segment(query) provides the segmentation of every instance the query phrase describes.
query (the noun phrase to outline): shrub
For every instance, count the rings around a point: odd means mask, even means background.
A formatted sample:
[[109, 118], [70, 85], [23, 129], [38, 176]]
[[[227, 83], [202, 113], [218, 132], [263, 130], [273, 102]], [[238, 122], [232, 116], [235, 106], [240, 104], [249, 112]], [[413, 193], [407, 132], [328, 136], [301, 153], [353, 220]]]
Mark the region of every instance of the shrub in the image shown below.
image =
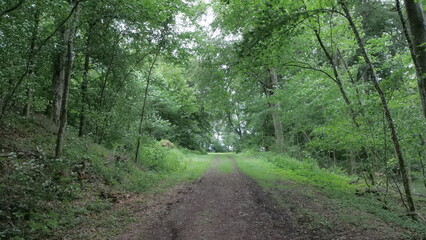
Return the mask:
[[159, 142], [160, 146], [164, 147], [168, 149], [172, 149], [177, 147], [170, 141], [168, 140], [162, 140]]
[[177, 170], [181, 167], [181, 163], [185, 157], [183, 153], [177, 149], [169, 149], [162, 147], [161, 142], [160, 143], [156, 143], [144, 146], [141, 147], [141, 162], [143, 166], [149, 170], [151, 170], [159, 172], [164, 171], [168, 172]]

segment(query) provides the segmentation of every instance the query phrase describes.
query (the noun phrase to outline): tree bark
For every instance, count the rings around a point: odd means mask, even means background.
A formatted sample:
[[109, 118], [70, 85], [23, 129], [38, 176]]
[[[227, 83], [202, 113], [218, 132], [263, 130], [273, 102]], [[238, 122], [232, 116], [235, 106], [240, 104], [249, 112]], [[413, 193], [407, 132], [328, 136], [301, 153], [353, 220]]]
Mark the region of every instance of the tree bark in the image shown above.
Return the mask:
[[76, 0], [70, 0], [69, 4], [77, 8], [71, 21], [64, 34], [64, 40], [66, 52], [66, 56], [64, 70], [63, 89], [61, 105], [58, 133], [57, 134], [55, 157], [58, 158], [62, 157], [63, 144], [65, 132], [67, 121], [67, 109], [69, 88], [74, 57], [73, 55], [74, 47], [74, 40], [80, 8], [80, 7], [76, 5], [80, 3]]
[[[280, 153], [284, 153], [285, 151], [285, 144], [282, 123], [281, 124], [280, 108], [280, 104], [278, 103], [270, 102], [270, 107], [272, 111], [272, 118], [273, 122], [275, 139], [276, 151]], [[275, 94], [275, 90], [277, 89], [279, 84], [278, 79], [278, 75], [275, 68], [274, 70], [274, 68], [269, 71], [270, 85], [270, 89], [268, 89], [269, 93], [269, 97]]]
[[[52, 120], [55, 125], [58, 126], [60, 121], [61, 109], [64, 90], [65, 69], [66, 59], [66, 52], [62, 52], [61, 48], [54, 58], [53, 62], [54, 75], [52, 84], [53, 88], [53, 95], [51, 111], [52, 116]], [[63, 42], [63, 46], [67, 43]], [[63, 33], [64, 36], [67, 33]]]
[[339, 5], [341, 6], [352, 30], [356, 39], [359, 49], [364, 60], [368, 66], [372, 76], [371, 81], [376, 91], [379, 95], [381, 102], [382, 107], [384, 112], [391, 135], [391, 138], [394, 146], [395, 154], [398, 160], [400, 170], [407, 202], [409, 213], [414, 218], [416, 215], [416, 209], [412, 195], [411, 189], [411, 185], [407, 167], [400, 144], [399, 140], [392, 115], [388, 106], [388, 103], [385, 95], [379, 84], [379, 79], [376, 72], [375, 68], [370, 59], [367, 53], [357, 28], [353, 20], [349, 10], [346, 5], [345, 0], [338, 0]]
[[[28, 118], [30, 116], [31, 104], [31, 97], [32, 93], [31, 86], [30, 87], [31, 83], [30, 81], [34, 78], [35, 59], [31, 57], [29, 64], [29, 68], [28, 72], [29, 80], [27, 84], [26, 95], [26, 99], [23, 110], [22, 115], [23, 116]], [[34, 55], [34, 52], [36, 48], [36, 42], [38, 37], [40, 18], [40, 13], [38, 9], [37, 8], [34, 14], [34, 25], [30, 46], [30, 56]]]
[[[409, 22], [410, 28], [411, 38], [407, 33], [404, 20], [402, 16], [400, 10], [399, 12], [405, 33], [408, 43], [415, 66], [418, 80], [418, 85], [420, 96], [423, 112], [424, 117], [426, 118], [426, 27], [425, 18], [421, 2], [413, 0], [405, 0], [405, 5]], [[397, 8], [400, 7], [399, 0], [397, 0]]]

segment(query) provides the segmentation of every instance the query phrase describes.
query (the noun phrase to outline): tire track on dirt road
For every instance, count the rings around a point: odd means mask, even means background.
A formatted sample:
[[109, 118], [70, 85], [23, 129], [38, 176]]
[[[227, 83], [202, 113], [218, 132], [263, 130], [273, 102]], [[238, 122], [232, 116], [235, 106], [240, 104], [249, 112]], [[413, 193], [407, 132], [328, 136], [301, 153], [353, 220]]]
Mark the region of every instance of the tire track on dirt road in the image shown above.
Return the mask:
[[[174, 239], [183, 240], [210, 239], [242, 239], [246, 240], [269, 239], [315, 239], [315, 237], [302, 234], [283, 212], [279, 211], [269, 196], [256, 184], [254, 180], [239, 171], [233, 158], [225, 155], [216, 156], [215, 165], [184, 194], [170, 204], [160, 212], [154, 212], [144, 220], [143, 227], [132, 232], [118, 237], [118, 239], [159, 239], [170, 240]], [[216, 168], [224, 161], [231, 161], [233, 168], [232, 173], [221, 172]]]

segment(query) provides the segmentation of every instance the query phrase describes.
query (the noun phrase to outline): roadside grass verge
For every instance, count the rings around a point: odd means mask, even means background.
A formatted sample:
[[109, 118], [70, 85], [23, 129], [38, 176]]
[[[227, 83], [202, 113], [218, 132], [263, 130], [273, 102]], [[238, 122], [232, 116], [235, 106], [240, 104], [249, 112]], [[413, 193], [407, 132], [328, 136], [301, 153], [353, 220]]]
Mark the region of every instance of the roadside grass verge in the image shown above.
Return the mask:
[[[246, 153], [234, 156], [237, 160], [237, 164], [241, 171], [255, 179], [262, 188], [271, 193], [274, 199], [283, 207], [294, 210], [298, 217], [297, 221], [303, 224], [309, 223], [309, 227], [316, 228], [319, 232], [346, 231], [345, 229], [336, 230], [336, 225], [344, 226], [348, 229], [355, 226], [359, 229], [372, 232], [386, 232], [391, 233], [399, 239], [422, 239], [426, 234], [426, 226], [424, 222], [417, 222], [406, 216], [405, 212], [399, 201], [398, 196], [394, 193], [389, 193], [386, 199], [374, 194], [366, 194], [362, 196], [356, 196], [356, 190], [364, 190], [365, 186], [361, 184], [351, 184], [355, 178], [338, 171], [319, 168], [313, 160], [300, 161], [276, 154], [268, 153]], [[426, 204], [423, 199], [417, 199], [417, 203], [424, 208]]]
[[[50, 239], [57, 239], [68, 235], [72, 235], [74, 239], [109, 239], [126, 229], [130, 223], [138, 221], [135, 216], [135, 211], [145, 204], [150, 199], [155, 199], [182, 182], [192, 182], [199, 178], [211, 167], [213, 160], [212, 156], [189, 153], [184, 153], [184, 166], [178, 170], [165, 173], [147, 173], [144, 180], [144, 188], [137, 191], [123, 191], [123, 186], [117, 186], [111, 194], [112, 197], [116, 196], [119, 197], [118, 201], [110, 198], [104, 199], [99, 198], [89, 203], [92, 206], [90, 211], [86, 211], [87, 215], [79, 221], [69, 226], [61, 231], [57, 231]], [[88, 205], [82, 205], [81, 209], [86, 209]], [[151, 183], [146, 184], [147, 180]]]
[[159, 180], [157, 180], [157, 183], [146, 192], [163, 192], [178, 183], [186, 182], [190, 182], [194, 181], [198, 179], [212, 166], [214, 159], [211, 155], [201, 155], [193, 153], [186, 153], [183, 162], [184, 167], [180, 170], [168, 173], [162, 173], [158, 175]]

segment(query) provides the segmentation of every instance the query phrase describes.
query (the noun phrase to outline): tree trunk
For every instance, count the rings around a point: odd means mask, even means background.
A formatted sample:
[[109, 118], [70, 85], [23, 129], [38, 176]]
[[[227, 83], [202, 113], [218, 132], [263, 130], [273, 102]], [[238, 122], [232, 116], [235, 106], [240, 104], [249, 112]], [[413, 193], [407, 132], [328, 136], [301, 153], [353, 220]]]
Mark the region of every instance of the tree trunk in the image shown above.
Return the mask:
[[[80, 7], [78, 6], [71, 21], [64, 34], [64, 41], [66, 52], [64, 71], [62, 99], [61, 104], [59, 120], [59, 126], [57, 136], [55, 152], [55, 157], [58, 158], [62, 157], [63, 144], [65, 132], [67, 121], [67, 109], [69, 88], [73, 63], [74, 40], [76, 29], [79, 13]], [[69, 5], [76, 6], [79, 2], [75, 0], [69, 0]]]
[[62, 50], [58, 50], [61, 52], [58, 52], [54, 58], [53, 69], [54, 69], [54, 73], [52, 85], [53, 86], [52, 97], [53, 95], [51, 109], [52, 119], [53, 123], [57, 126], [59, 125], [61, 110], [63, 96], [64, 90], [65, 69], [66, 58], [65, 53], [62, 53]]
[[355, 159], [355, 155], [353, 151], [351, 149], [349, 153], [350, 154], [349, 159], [350, 157], [350, 175], [354, 175], [355, 171], [356, 163]]
[[30, 86], [27, 86], [26, 93], [26, 99], [22, 113], [22, 116], [26, 118], [28, 118], [30, 117], [31, 107], [31, 103], [32, 95]]
[[72, 9], [67, 17], [61, 21], [61, 23], [56, 27], [54, 31], [49, 34], [38, 46], [35, 50], [28, 58], [27, 62], [26, 67], [24, 71], [13, 85], [7, 94], [2, 101], [1, 109], [0, 122], [1, 124], [7, 110], [8, 110], [10, 104], [15, 94], [22, 83], [25, 79], [29, 72], [30, 66], [31, 61], [36, 58], [37, 54], [41, 51], [42, 47], [45, 46], [48, 41], [61, 29], [71, 16], [73, 16], [75, 12], [78, 7], [81, 0], [78, 0]]
[[137, 162], [139, 158], [139, 152], [141, 143], [141, 139], [144, 119], [146, 110], [147, 101], [151, 79], [152, 72], [158, 57], [161, 51], [161, 43], [160, 45], [152, 63], [149, 69], [148, 75], [147, 77], [147, 81], [144, 93], [143, 105], [142, 106], [141, 115], [138, 129], [138, 133], [136, 145], [135, 160], [135, 162]]
[[86, 43], [86, 49], [84, 63], [83, 80], [81, 86], [81, 105], [79, 121], [79, 131], [78, 136], [81, 137], [85, 135], [86, 121], [86, 107], [88, 103], [87, 88], [88, 88], [89, 76], [88, 76], [90, 68], [90, 57], [92, 33], [94, 25], [96, 25], [94, 23], [89, 21], [88, 28]]
[[[123, 37], [122, 33], [120, 32], [117, 36], [117, 38], [112, 46], [111, 57], [107, 67], [107, 69], [101, 85], [99, 101], [98, 106], [98, 113], [99, 117], [103, 112], [103, 110], [105, 103], [104, 104], [105, 93], [107, 88], [109, 76], [113, 68], [114, 60], [115, 60], [117, 47]], [[105, 126], [103, 125], [98, 121], [96, 122], [95, 137], [96, 142], [100, 144], [101, 142], [103, 131], [104, 133]]]
[[147, 83], [145, 88], [144, 95], [143, 103], [141, 111], [140, 119], [136, 144], [135, 158], [134, 160], [136, 163], [139, 159], [139, 153], [141, 142], [142, 133], [144, 117], [145, 117], [146, 108], [148, 97], [149, 89], [151, 81], [151, 77], [154, 67], [159, 56], [163, 48], [165, 38], [168, 31], [168, 24], [170, 23], [170, 19], [168, 19], [165, 23], [164, 29], [162, 30], [160, 40], [157, 47], [154, 58], [148, 72], [147, 79]]
[[[424, 116], [426, 119], [426, 44], [426, 27], [424, 14], [421, 2], [413, 0], [405, 0], [405, 5], [408, 17], [410, 28], [411, 38], [406, 32], [406, 37], [409, 46], [411, 50], [412, 57], [415, 65], [418, 81], [418, 85], [422, 106]], [[406, 31], [405, 23], [401, 14], [404, 31]], [[399, 1], [397, 0], [397, 7], [399, 7]]]
[[355, 80], [352, 74], [349, 69], [347, 61], [344, 57], [341, 51], [337, 47], [337, 53], [343, 64], [343, 66], [350, 80], [351, 85], [355, 88], [356, 98], [357, 103], [360, 109], [360, 112], [361, 116], [365, 117], [365, 112], [364, 107], [361, 100], [360, 96], [361, 96], [359, 88], [355, 81]]
[[[33, 80], [34, 76], [35, 60], [34, 58], [30, 58], [28, 74], [29, 80], [27, 84], [26, 95], [26, 99], [23, 110], [22, 115], [23, 116], [28, 118], [30, 115], [32, 91], [31, 86], [31, 80]], [[31, 39], [30, 50], [30, 55], [33, 56], [36, 49], [36, 42], [38, 37], [40, 18], [40, 13], [38, 9], [36, 9], [36, 11], [34, 15], [34, 26], [32, 35]]]
[[87, 97], [88, 79], [88, 73], [90, 69], [90, 58], [88, 53], [86, 53], [84, 62], [84, 66], [83, 79], [81, 86], [81, 105], [79, 121], [79, 131], [78, 136], [81, 137], [85, 135], [86, 117], [86, 107], [88, 99]]
[[[272, 118], [273, 122], [275, 139], [276, 151], [280, 153], [284, 153], [285, 151], [283, 129], [281, 121], [280, 110], [280, 104], [278, 103], [270, 102], [270, 107], [272, 110]], [[270, 89], [268, 89], [269, 93], [269, 97], [275, 94], [275, 90], [277, 89], [279, 84], [278, 79], [278, 75], [276, 72], [276, 68], [275, 70], [274, 68], [270, 70], [270, 77], [269, 75], [270, 81]]]
[[367, 53], [364, 45], [350, 13], [346, 5], [344, 0], [338, 0], [338, 2], [342, 8], [353, 32], [355, 36], [358, 46], [364, 60], [368, 66], [372, 76], [371, 81], [376, 91], [379, 95], [381, 103], [388, 125], [391, 134], [391, 138], [393, 143], [396, 157], [397, 157], [400, 169], [405, 193], [408, 206], [409, 214], [414, 217], [416, 214], [416, 208], [413, 199], [411, 189], [411, 185], [407, 167], [399, 141], [392, 115], [391, 115], [385, 95], [379, 84], [379, 79], [376, 72], [375, 68], [370, 59]]

